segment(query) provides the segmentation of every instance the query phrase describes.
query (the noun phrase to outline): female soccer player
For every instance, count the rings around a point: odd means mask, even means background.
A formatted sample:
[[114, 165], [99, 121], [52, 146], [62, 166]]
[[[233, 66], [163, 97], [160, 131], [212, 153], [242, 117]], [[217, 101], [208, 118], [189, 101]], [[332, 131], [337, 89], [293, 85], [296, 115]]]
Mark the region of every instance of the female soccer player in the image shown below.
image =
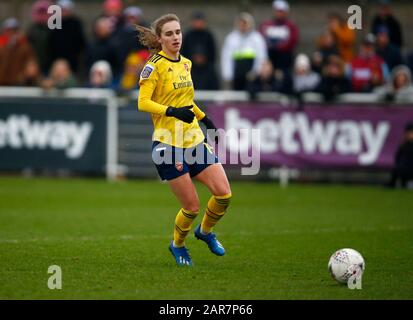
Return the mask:
[[206, 185], [212, 194], [201, 223], [195, 230], [195, 237], [205, 242], [212, 253], [221, 256], [225, 254], [225, 250], [211, 230], [226, 212], [231, 198], [231, 190], [224, 170], [210, 146], [204, 142], [204, 136], [198, 122], [203, 122], [208, 130], [216, 130], [214, 124], [198, 107], [194, 101], [194, 89], [191, 77], [191, 61], [180, 55], [182, 36], [179, 18], [173, 14], [168, 14], [160, 17], [152, 25], [151, 29], [137, 26], [141, 43], [150, 49], [153, 54], [143, 69], [140, 76], [140, 88], [138, 106], [139, 110], [151, 113], [154, 126], [152, 159], [162, 180], [167, 180], [181, 207], [175, 219], [173, 239], [169, 245], [169, 249], [179, 266], [192, 266], [192, 261], [184, 241], [191, 228], [193, 222], [199, 212], [199, 201], [196, 189], [192, 181], [192, 177]]

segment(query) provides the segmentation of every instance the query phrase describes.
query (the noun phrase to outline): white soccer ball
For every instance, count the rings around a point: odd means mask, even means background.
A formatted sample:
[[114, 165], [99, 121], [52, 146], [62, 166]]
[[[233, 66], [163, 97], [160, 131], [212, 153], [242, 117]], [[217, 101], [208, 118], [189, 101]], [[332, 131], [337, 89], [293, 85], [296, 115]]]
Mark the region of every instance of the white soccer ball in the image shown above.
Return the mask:
[[348, 248], [344, 248], [346, 249], [341, 249], [335, 252], [331, 257], [328, 264], [328, 269], [332, 277], [337, 281], [341, 283], [347, 283], [350, 277], [354, 275], [362, 274], [365, 269], [365, 263], [363, 258], [361, 254], [355, 250]]

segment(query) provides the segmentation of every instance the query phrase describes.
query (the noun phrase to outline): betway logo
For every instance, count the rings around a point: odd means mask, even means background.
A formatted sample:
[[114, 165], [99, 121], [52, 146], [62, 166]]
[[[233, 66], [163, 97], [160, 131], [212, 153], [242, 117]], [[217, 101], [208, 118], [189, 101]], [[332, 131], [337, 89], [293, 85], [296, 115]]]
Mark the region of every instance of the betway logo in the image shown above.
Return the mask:
[[76, 159], [82, 156], [93, 128], [92, 124], [88, 122], [81, 123], [60, 121], [46, 121], [42, 122], [38, 121], [32, 121], [27, 115], [10, 115], [6, 121], [0, 120], [0, 148], [9, 147], [15, 149], [20, 149], [24, 148], [33, 149], [35, 148], [40, 149], [64, 150], [67, 157], [71, 159]]
[[[250, 120], [240, 117], [239, 111], [235, 109], [228, 109], [225, 115], [226, 129], [234, 129], [238, 130], [243, 129], [260, 129], [259, 141], [253, 141], [252, 145], [260, 143], [261, 153], [275, 153], [280, 151], [286, 154], [297, 154], [301, 153], [310, 154], [327, 154], [335, 152], [339, 155], [347, 156], [352, 155], [356, 156], [359, 164], [368, 165], [375, 163], [379, 156], [390, 130], [390, 124], [386, 121], [380, 121], [375, 127], [370, 121], [340, 120], [316, 120], [310, 121], [305, 113], [295, 113], [285, 112], [281, 114], [278, 120], [271, 118], [264, 118], [252, 124]], [[251, 142], [247, 135], [240, 134], [239, 136], [231, 136], [231, 139], [239, 139], [239, 141], [230, 141], [227, 145], [230, 152], [247, 152], [251, 146]]]

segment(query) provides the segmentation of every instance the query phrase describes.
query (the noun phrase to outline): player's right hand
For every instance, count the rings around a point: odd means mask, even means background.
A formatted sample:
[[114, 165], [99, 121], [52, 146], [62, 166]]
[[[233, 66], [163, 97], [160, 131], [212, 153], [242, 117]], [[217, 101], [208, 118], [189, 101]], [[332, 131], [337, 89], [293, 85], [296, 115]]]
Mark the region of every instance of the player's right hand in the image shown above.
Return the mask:
[[190, 110], [194, 106], [192, 105], [190, 106], [186, 106], [178, 108], [172, 107], [168, 107], [165, 114], [170, 117], [174, 117], [178, 119], [187, 123], [192, 123], [193, 119], [194, 121], [195, 116], [194, 112]]

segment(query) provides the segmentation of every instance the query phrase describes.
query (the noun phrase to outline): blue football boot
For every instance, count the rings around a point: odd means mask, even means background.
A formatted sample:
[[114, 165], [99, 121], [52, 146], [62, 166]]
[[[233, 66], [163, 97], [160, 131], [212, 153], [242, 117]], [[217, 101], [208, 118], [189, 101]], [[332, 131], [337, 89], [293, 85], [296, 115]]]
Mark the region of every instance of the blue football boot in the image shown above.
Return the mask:
[[211, 252], [215, 254], [215, 255], [222, 256], [225, 254], [225, 250], [221, 243], [216, 239], [216, 235], [215, 234], [211, 232], [207, 234], [205, 234], [201, 233], [201, 225], [197, 225], [199, 226], [195, 229], [195, 236], [198, 240], [202, 240], [203, 241], [207, 244]]
[[173, 255], [178, 266], [193, 266], [192, 260], [189, 254], [189, 253], [188, 249], [184, 246], [185, 247], [174, 247], [173, 244], [173, 240], [172, 240], [169, 247], [169, 250], [172, 254]]

